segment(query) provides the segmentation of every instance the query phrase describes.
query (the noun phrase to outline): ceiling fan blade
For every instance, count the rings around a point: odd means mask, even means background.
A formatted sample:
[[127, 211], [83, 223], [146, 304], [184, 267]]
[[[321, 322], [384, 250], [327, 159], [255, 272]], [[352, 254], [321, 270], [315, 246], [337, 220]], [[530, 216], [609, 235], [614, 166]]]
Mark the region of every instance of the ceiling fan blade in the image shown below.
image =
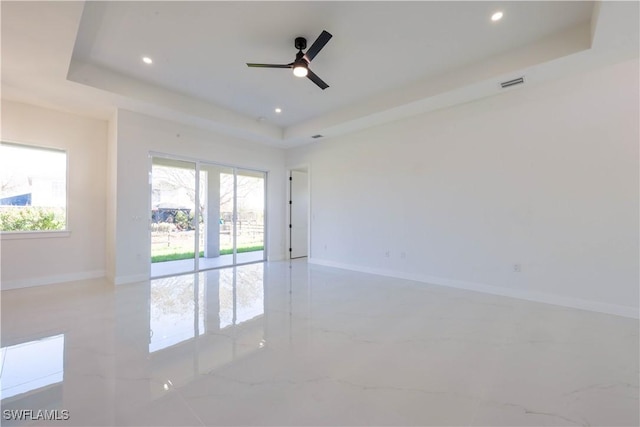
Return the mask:
[[305, 54], [305, 59], [310, 62], [327, 43], [332, 37], [332, 34], [328, 33], [328, 32], [323, 30], [323, 31], [320, 35], [314, 42]]
[[293, 64], [267, 64], [251, 63], [247, 63], [247, 66], [250, 67], [271, 68], [292, 68]]
[[323, 90], [329, 87], [330, 86], [326, 83], [314, 73], [310, 70], [308, 68], [308, 72], [307, 77], [318, 86]]

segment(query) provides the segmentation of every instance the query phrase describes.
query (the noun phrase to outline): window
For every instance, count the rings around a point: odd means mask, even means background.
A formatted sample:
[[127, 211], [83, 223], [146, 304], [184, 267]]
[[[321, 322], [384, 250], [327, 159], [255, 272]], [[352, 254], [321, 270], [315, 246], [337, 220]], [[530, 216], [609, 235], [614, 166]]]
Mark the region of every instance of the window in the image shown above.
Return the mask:
[[53, 149], [36, 147], [4, 142], [0, 142], [0, 231], [7, 232], [53, 231], [66, 230], [66, 203], [67, 155], [65, 151]]

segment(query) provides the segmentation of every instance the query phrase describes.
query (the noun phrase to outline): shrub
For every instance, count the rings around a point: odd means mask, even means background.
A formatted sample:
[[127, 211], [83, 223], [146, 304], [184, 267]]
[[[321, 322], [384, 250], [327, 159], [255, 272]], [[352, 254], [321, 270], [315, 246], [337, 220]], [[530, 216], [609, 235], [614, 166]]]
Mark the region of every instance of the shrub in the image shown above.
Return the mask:
[[184, 211], [178, 210], [174, 218], [174, 223], [177, 229], [183, 231], [189, 231], [195, 229], [194, 224], [194, 216], [191, 211], [188, 216]]
[[65, 217], [63, 209], [26, 206], [27, 207], [15, 207], [4, 207], [0, 208], [0, 231], [39, 231], [62, 230], [65, 228]]

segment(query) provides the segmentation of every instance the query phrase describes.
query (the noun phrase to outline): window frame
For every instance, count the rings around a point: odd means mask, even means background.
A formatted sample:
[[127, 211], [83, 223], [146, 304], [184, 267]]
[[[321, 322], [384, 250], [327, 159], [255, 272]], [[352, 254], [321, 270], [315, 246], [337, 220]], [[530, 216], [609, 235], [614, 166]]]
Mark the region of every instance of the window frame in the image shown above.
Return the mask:
[[6, 138], [0, 138], [0, 145], [7, 145], [30, 149], [58, 152], [64, 153], [65, 157], [65, 182], [64, 186], [65, 190], [65, 208], [64, 228], [59, 230], [30, 230], [8, 231], [0, 230], [0, 240], [30, 239], [53, 238], [68, 237], [72, 234], [69, 225], [69, 163], [69, 150], [55, 146], [39, 144], [27, 143]]

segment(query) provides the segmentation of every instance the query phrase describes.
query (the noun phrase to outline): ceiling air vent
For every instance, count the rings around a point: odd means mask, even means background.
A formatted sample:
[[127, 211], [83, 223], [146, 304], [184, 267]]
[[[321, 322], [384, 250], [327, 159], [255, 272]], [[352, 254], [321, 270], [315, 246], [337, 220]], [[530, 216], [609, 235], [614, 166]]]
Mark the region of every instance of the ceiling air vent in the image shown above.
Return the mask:
[[518, 78], [500, 83], [501, 87], [504, 88], [510, 87], [513, 86], [524, 83], [524, 77], [520, 77]]
[[312, 138], [315, 139], [321, 138], [324, 136], [320, 134], [315, 134], [317, 135], [313, 135]]

